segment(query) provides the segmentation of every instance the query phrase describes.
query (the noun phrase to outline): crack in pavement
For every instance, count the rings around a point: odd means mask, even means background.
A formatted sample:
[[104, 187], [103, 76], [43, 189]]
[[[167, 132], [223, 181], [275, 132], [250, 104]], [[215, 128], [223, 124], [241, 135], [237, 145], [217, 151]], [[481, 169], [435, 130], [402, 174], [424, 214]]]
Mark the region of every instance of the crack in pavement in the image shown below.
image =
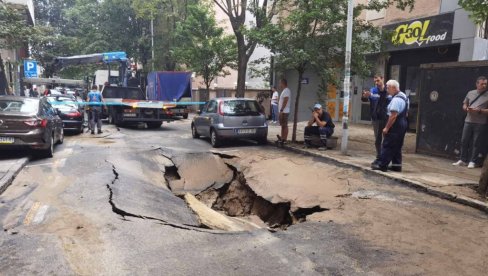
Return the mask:
[[104, 160], [112, 166], [112, 170], [114, 177], [110, 184], [107, 184], [106, 186], [109, 192], [109, 203], [112, 207], [112, 211], [123, 218], [123, 220], [128, 221], [126, 217], [132, 217], [141, 219], [146, 220], [150, 220], [157, 221], [159, 224], [179, 229], [199, 232], [213, 234], [233, 234], [230, 232], [220, 231], [200, 228], [191, 226], [191, 225], [173, 223], [160, 219], [148, 216], [139, 215], [130, 213], [123, 210], [116, 206], [113, 200], [113, 191], [110, 185], [115, 185], [118, 180], [120, 176], [114, 164], [113, 164], [107, 160]]

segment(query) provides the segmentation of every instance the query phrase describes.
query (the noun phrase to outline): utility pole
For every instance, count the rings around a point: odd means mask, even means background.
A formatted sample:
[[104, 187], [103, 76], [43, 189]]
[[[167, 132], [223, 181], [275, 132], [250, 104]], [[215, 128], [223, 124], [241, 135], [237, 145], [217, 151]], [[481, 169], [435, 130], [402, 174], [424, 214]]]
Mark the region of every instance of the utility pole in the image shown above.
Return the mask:
[[151, 57], [152, 65], [152, 71], [156, 70], [155, 69], [154, 62], [155, 57], [154, 44], [154, 20], [155, 19], [151, 18], [151, 42], [152, 58]]
[[343, 116], [342, 120], [343, 130], [342, 135], [341, 150], [342, 154], [347, 155], [348, 139], [348, 134], [349, 108], [350, 94], [351, 72], [351, 58], [352, 38], [353, 16], [353, 0], [348, 0], [347, 26], [346, 46], [345, 57], [345, 72], [343, 88], [344, 90]]

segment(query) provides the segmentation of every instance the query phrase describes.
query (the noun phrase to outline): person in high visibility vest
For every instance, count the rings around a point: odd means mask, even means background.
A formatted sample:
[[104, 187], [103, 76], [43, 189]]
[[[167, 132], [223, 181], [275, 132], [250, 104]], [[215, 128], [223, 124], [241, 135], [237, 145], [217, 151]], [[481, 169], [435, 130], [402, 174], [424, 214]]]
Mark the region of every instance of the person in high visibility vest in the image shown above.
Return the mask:
[[89, 108], [90, 116], [90, 124], [91, 134], [95, 134], [95, 124], [97, 128], [97, 133], [99, 134], [103, 133], [102, 130], [101, 112], [104, 99], [100, 91], [97, 90], [97, 86], [93, 85], [91, 90], [87, 95], [87, 100]]

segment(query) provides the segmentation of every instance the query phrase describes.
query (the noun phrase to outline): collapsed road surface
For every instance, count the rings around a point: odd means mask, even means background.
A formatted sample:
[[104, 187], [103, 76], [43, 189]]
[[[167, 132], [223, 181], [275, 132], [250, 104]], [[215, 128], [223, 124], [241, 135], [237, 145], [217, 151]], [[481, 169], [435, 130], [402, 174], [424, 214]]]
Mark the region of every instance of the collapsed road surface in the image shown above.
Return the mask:
[[309, 157], [292, 154], [270, 147], [259, 147], [251, 142], [242, 142], [224, 147], [218, 151], [211, 150], [208, 141], [191, 139], [188, 122], [180, 122], [155, 130], [107, 128], [103, 136], [80, 136], [66, 137], [65, 144], [57, 148], [54, 159], [32, 160], [0, 198], [0, 219], [3, 230], [0, 235], [0, 274], [9, 275], [240, 275], [485, 275], [488, 270], [488, 229], [487, 215], [477, 210], [420, 193], [384, 179], [365, 175], [360, 172], [323, 163]]

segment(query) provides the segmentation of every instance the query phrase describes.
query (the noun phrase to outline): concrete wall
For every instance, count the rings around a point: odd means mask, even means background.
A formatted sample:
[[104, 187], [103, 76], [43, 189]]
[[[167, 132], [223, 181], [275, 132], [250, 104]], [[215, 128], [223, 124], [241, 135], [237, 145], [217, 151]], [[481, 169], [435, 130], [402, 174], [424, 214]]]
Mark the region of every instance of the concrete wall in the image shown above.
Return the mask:
[[[303, 77], [309, 79], [309, 84], [302, 84], [301, 96], [300, 96], [298, 112], [298, 121], [305, 121], [310, 119], [311, 112], [309, 108], [313, 107], [314, 104], [318, 102], [318, 93], [321, 93], [325, 95], [325, 91], [319, 91], [320, 79], [312, 70], [307, 70]], [[292, 96], [291, 97], [291, 107], [290, 120], [293, 120], [294, 118], [295, 105], [298, 85], [298, 74], [295, 70], [291, 70], [286, 72], [285, 77], [287, 79]], [[325, 101], [320, 103], [325, 107]]]

